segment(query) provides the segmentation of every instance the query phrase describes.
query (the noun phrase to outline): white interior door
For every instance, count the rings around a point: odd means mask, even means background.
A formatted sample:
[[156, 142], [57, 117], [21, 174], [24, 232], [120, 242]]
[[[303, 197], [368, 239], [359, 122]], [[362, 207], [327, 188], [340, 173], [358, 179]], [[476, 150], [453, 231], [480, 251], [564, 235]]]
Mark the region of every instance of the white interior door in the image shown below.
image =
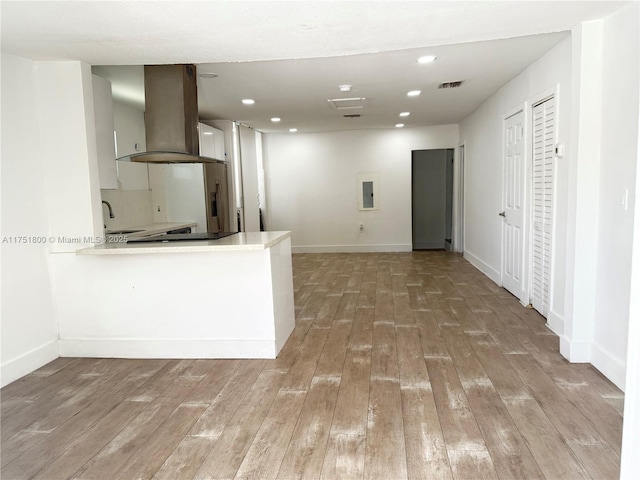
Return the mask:
[[549, 307], [552, 223], [553, 189], [553, 166], [555, 138], [555, 99], [551, 98], [533, 107], [533, 184], [532, 191], [533, 195], [532, 262], [532, 287], [531, 302], [533, 307], [544, 316], [548, 317]]
[[503, 257], [502, 280], [503, 286], [518, 298], [522, 299], [523, 285], [523, 232], [524, 216], [523, 212], [524, 190], [524, 113], [520, 111], [506, 119], [504, 127], [505, 152], [504, 167], [504, 211], [499, 213], [503, 218], [504, 223], [503, 236]]

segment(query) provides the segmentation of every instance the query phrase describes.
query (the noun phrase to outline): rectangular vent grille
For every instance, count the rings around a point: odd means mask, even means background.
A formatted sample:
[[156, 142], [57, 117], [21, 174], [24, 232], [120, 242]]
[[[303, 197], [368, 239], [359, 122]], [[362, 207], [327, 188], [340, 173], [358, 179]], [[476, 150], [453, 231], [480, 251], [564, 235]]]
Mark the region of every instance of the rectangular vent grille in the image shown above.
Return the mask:
[[339, 110], [348, 109], [360, 109], [364, 108], [365, 102], [365, 98], [339, 98], [335, 99], [328, 99], [327, 102], [334, 108]]
[[440, 84], [438, 88], [441, 89], [453, 88], [457, 88], [460, 87], [463, 82], [464, 81], [454, 81], [450, 82], [445, 82]]
[[345, 118], [357, 118], [361, 117], [361, 114], [346, 114], [342, 116]]

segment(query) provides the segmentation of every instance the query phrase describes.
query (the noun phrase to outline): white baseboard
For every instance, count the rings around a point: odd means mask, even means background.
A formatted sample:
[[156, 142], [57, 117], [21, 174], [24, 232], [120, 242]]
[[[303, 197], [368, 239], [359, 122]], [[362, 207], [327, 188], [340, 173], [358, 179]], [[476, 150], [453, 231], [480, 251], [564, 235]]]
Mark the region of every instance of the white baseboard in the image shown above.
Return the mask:
[[490, 266], [469, 251], [465, 250], [463, 253], [463, 257], [470, 263], [493, 281], [498, 285], [501, 286], [501, 273]]
[[380, 245], [315, 245], [293, 246], [291, 248], [293, 253], [369, 253], [392, 252], [410, 252], [413, 250], [411, 244], [384, 244]]
[[547, 325], [549, 329], [553, 331], [556, 335], [561, 336], [564, 334], [564, 318], [553, 311], [550, 311], [547, 320]]
[[[560, 354], [572, 363], [589, 363], [592, 365], [619, 388], [624, 391], [626, 376], [626, 372], [625, 361], [593, 342], [581, 341], [571, 341], [568, 337], [563, 334], [559, 334], [557, 330], [551, 326], [552, 315], [550, 314], [547, 325], [554, 333], [558, 334], [560, 342]], [[556, 325], [561, 322], [560, 328], [564, 328], [564, 324], [563, 319], [556, 315]]]
[[624, 360], [616, 356], [610, 352], [604, 349], [595, 343], [593, 343], [591, 349], [591, 364], [597, 369], [619, 388], [624, 391], [625, 390], [626, 370], [626, 364]]
[[120, 358], [218, 358], [253, 359], [257, 358], [274, 359], [277, 354], [275, 340], [262, 339], [139, 339], [71, 339], [59, 340], [60, 357]]
[[0, 370], [0, 386], [3, 387], [43, 366], [59, 357], [58, 340], [53, 340], [1, 365]]
[[592, 342], [580, 341], [571, 341], [566, 335], [559, 335], [560, 347], [560, 352], [570, 363], [591, 363], [591, 352]]

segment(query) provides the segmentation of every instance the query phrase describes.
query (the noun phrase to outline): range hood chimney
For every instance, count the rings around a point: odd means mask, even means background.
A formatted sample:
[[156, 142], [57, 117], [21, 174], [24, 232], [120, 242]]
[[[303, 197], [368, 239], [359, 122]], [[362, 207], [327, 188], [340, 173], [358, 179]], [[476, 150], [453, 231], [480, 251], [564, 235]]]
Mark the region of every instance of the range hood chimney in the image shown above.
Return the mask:
[[222, 161], [199, 155], [197, 88], [196, 67], [191, 64], [182, 64], [178, 65], [144, 65], [145, 103], [145, 125], [147, 152], [134, 154], [119, 158], [116, 160], [147, 163], [216, 163]]

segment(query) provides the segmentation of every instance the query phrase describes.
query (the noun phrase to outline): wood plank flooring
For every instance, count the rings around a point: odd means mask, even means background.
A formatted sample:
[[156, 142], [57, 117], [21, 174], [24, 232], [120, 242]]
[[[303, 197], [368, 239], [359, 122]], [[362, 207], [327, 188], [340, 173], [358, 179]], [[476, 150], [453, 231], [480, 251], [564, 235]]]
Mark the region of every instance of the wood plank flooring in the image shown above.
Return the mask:
[[420, 479], [618, 479], [624, 394], [589, 365], [571, 365], [558, 354], [558, 340], [535, 311], [526, 309], [458, 255], [444, 252], [365, 254], [305, 254], [293, 256], [296, 328], [276, 360], [137, 360], [60, 358], [1, 390], [1, 479], [6, 480], [31, 479]]

